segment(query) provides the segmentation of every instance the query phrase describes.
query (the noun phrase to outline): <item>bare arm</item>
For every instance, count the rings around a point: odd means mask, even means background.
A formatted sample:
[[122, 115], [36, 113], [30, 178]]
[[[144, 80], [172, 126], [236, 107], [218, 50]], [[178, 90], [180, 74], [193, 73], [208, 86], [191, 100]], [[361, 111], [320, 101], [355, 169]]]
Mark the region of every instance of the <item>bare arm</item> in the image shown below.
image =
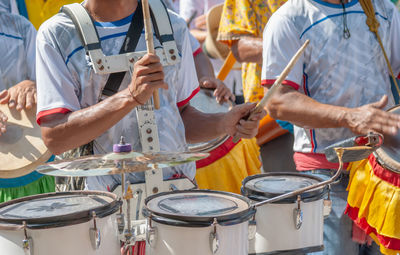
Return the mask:
[[195, 56], [194, 59], [197, 76], [199, 80], [199, 84], [201, 88], [215, 89], [214, 94], [216, 98], [217, 102], [222, 102], [230, 100], [234, 101], [235, 97], [230, 90], [221, 80], [215, 78], [214, 72], [212, 64], [209, 59], [204, 53], [205, 52], [201, 52]]
[[114, 125], [133, 109], [140, 104], [144, 103], [151, 97], [154, 90], [160, 88], [166, 89], [167, 85], [164, 81], [164, 74], [159, 58], [155, 55], [149, 54], [136, 63], [132, 77], [132, 81], [128, 88], [97, 104], [81, 110], [67, 114], [55, 114], [42, 117], [41, 122], [42, 137], [48, 148], [55, 154], [59, 154], [65, 151], [87, 143], [99, 136]]
[[233, 42], [231, 49], [233, 54], [238, 62], [252, 62], [260, 64], [262, 64], [262, 52], [263, 48], [262, 43], [262, 38], [251, 37], [249, 36], [247, 37], [242, 37], [238, 40]]
[[267, 109], [272, 118], [289, 121], [299, 126], [307, 128], [333, 128], [344, 127], [349, 129], [356, 134], [366, 134], [371, 131], [386, 134], [396, 134], [400, 126], [400, 115], [392, 114], [381, 110], [387, 103], [387, 96], [385, 96], [378, 102], [355, 108], [349, 108], [324, 104], [320, 103], [288, 86], [281, 86], [273, 96], [267, 105]]
[[265, 115], [265, 111], [256, 115], [250, 120], [243, 120], [242, 118], [248, 115], [249, 111], [255, 107], [255, 104], [249, 104], [251, 103], [237, 106], [227, 113], [209, 114], [203, 113], [188, 104], [180, 108], [182, 118], [185, 126], [186, 134], [186, 138], [189, 143], [194, 143], [208, 141], [226, 134], [228, 134], [232, 136], [237, 135], [242, 138], [252, 138], [257, 134], [259, 122]]

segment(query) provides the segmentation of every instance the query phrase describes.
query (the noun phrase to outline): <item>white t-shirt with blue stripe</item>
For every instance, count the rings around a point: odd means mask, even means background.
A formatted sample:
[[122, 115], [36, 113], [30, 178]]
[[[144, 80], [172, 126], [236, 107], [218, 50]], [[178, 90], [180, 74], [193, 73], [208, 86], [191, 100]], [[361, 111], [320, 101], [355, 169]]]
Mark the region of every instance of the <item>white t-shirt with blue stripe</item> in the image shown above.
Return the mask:
[[[290, 85], [319, 102], [327, 104], [349, 107], [356, 107], [377, 101], [384, 95], [389, 95], [389, 107], [394, 104], [390, 86], [389, 73], [382, 51], [375, 37], [366, 24], [366, 16], [357, 0], [353, 0], [345, 5], [347, 23], [351, 36], [347, 40], [343, 36], [343, 12], [342, 5], [331, 4], [320, 0], [289, 0], [270, 19], [264, 31], [263, 46], [263, 63], [262, 76], [263, 84], [271, 84], [280, 74], [291, 58], [306, 40], [310, 39], [310, 44], [305, 52], [286, 79], [286, 84]], [[379, 32], [396, 76], [400, 70], [400, 48], [397, 44], [400, 40], [400, 24], [399, 13], [393, 4], [387, 0], [373, 0], [377, 18], [380, 23]], [[354, 135], [350, 130], [343, 128], [308, 129], [295, 126], [294, 131], [295, 136], [294, 151], [308, 153], [322, 153], [325, 147]]]
[[[39, 117], [48, 113], [74, 111], [96, 104], [109, 75], [96, 75], [90, 65], [90, 61], [82, 46], [72, 21], [64, 14], [60, 13], [45, 22], [39, 29], [37, 41], [38, 113]], [[155, 112], [156, 121], [158, 125], [161, 151], [187, 151], [184, 126], [179, 111], [178, 106], [188, 101], [198, 90], [198, 83], [193, 58], [188, 29], [183, 19], [170, 11], [170, 17], [174, 32], [174, 36], [181, 58], [181, 62], [173, 66], [164, 66], [165, 80], [169, 85], [169, 90], [160, 90], [160, 102], [161, 108]], [[124, 136], [127, 142], [132, 143], [133, 149], [137, 151], [141, 150], [135, 109], [114, 126], [95, 140], [95, 153], [104, 153], [111, 152], [113, 144], [118, 143], [120, 137]], [[116, 22], [95, 23], [101, 42], [101, 46], [105, 55], [117, 55], [124, 40], [133, 15]], [[195, 164], [191, 163], [181, 166], [164, 169], [164, 178], [168, 178], [177, 173], [186, 175], [193, 180], [195, 173]], [[88, 178], [89, 189], [105, 189], [106, 185], [111, 186], [120, 181], [118, 176]], [[146, 46], [143, 31], [135, 51], [146, 51]], [[130, 182], [143, 182], [143, 173], [130, 174]], [[126, 89], [131, 80], [130, 76], [126, 75], [119, 89]], [[161, 47], [160, 43], [155, 39], [155, 47]]]

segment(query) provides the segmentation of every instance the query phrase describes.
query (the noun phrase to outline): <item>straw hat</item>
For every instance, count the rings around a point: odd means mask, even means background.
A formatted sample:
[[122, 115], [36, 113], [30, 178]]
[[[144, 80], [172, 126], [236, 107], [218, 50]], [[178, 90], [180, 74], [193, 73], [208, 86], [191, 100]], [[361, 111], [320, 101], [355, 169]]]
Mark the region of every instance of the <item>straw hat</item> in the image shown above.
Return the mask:
[[223, 8], [223, 4], [219, 4], [211, 8], [206, 15], [206, 21], [207, 33], [205, 41], [203, 45], [203, 51], [210, 57], [224, 60], [228, 55], [230, 50], [228, 46], [219, 42], [216, 40], [222, 12]]

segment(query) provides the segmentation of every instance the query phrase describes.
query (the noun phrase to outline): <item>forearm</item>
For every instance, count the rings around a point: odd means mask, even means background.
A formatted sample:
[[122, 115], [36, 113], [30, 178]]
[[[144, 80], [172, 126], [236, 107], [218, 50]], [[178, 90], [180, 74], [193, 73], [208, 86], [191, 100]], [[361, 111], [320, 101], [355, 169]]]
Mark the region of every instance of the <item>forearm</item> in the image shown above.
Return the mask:
[[215, 78], [214, 70], [211, 62], [208, 57], [203, 53], [205, 52], [201, 52], [195, 56], [194, 59], [197, 76], [199, 81], [203, 78], [206, 77]]
[[250, 37], [242, 37], [238, 40], [233, 42], [231, 49], [233, 54], [238, 62], [251, 62], [255, 63], [262, 64], [262, 38]]
[[207, 35], [207, 32], [202, 30], [196, 29], [191, 29], [190, 32], [201, 44], [204, 43], [205, 40]]
[[139, 104], [130, 96], [129, 91], [124, 90], [109, 98], [95, 105], [67, 114], [59, 114], [56, 116], [51, 115], [43, 117], [41, 126], [43, 139], [48, 148], [55, 154], [59, 154], [70, 149], [72, 149], [85, 144], [95, 139], [113, 126]]
[[311, 127], [312, 128], [328, 128], [347, 127], [346, 116], [348, 108], [320, 103], [309, 97], [283, 85], [270, 100], [267, 105], [267, 110], [271, 117], [276, 119], [289, 121], [292, 123], [305, 128]]
[[211, 114], [207, 114], [199, 111], [192, 106], [188, 105], [181, 111], [181, 115], [185, 128], [185, 133], [186, 139], [188, 143], [196, 143], [201, 142], [208, 141], [221, 136], [226, 133], [223, 126], [223, 113]]

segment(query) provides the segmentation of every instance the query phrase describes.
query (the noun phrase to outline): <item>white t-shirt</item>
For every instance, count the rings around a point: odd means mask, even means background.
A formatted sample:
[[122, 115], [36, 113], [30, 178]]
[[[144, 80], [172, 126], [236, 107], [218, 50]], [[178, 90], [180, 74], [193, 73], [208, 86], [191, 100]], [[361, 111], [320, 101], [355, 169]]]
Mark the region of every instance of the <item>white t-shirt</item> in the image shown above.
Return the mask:
[[[38, 112], [38, 122], [42, 116], [54, 113], [74, 111], [96, 104], [109, 75], [96, 75], [90, 65], [90, 61], [82, 46], [72, 21], [64, 14], [60, 13], [54, 16], [43, 24], [39, 30], [37, 40]], [[183, 19], [170, 11], [170, 16], [178, 49], [182, 59], [180, 63], [173, 66], [164, 67], [165, 80], [169, 85], [169, 90], [160, 90], [160, 109], [155, 111], [156, 121], [159, 128], [159, 136], [161, 151], [187, 151], [184, 126], [178, 108], [188, 102], [199, 90], [189, 37], [189, 32]], [[111, 152], [113, 144], [118, 143], [120, 136], [124, 136], [127, 142], [131, 143], [134, 150], [141, 151], [136, 114], [136, 110], [133, 110], [114, 126], [95, 140], [95, 153], [102, 153]], [[118, 54], [131, 21], [132, 15], [121, 20], [114, 22], [95, 23], [100, 38], [103, 51], [105, 55], [113, 55]], [[88, 177], [88, 188], [93, 189], [105, 189], [107, 185], [112, 186], [119, 182], [119, 176]], [[195, 175], [195, 163], [164, 169], [164, 178], [168, 178], [176, 173], [185, 175], [192, 179]], [[146, 46], [143, 31], [135, 51], [146, 51]], [[143, 181], [144, 177], [143, 173], [129, 175], [131, 183]], [[131, 80], [130, 76], [126, 75], [119, 90], [125, 89]], [[155, 39], [155, 47], [161, 47], [160, 43]]]
[[[343, 16], [342, 5], [331, 4], [320, 0], [290, 0], [273, 14], [264, 31], [262, 80], [262, 84], [272, 84], [282, 71], [292, 57], [306, 40], [310, 39], [310, 44], [286, 79], [286, 84], [292, 86], [299, 91], [322, 103], [348, 107], [352, 108], [377, 101], [384, 95], [389, 95], [389, 107], [395, 104], [391, 92], [388, 69], [381, 49], [374, 35], [365, 23], [366, 17], [358, 1], [354, 0], [345, 5], [347, 22], [351, 36], [347, 40], [343, 36]], [[400, 38], [400, 26], [399, 13], [393, 4], [387, 0], [373, 0], [377, 18], [380, 23], [379, 32], [393, 69], [394, 73], [398, 74], [400, 70], [400, 49], [398, 45]], [[325, 147], [355, 135], [348, 129], [343, 128], [305, 129], [294, 125], [295, 142], [293, 151], [308, 153], [322, 153]]]
[[32, 24], [26, 19], [20, 15], [12, 14], [2, 11], [0, 11], [0, 54], [1, 58], [0, 65], [0, 91], [11, 88], [11, 87], [24, 80], [36, 80], [35, 69], [35, 53], [36, 31]]

